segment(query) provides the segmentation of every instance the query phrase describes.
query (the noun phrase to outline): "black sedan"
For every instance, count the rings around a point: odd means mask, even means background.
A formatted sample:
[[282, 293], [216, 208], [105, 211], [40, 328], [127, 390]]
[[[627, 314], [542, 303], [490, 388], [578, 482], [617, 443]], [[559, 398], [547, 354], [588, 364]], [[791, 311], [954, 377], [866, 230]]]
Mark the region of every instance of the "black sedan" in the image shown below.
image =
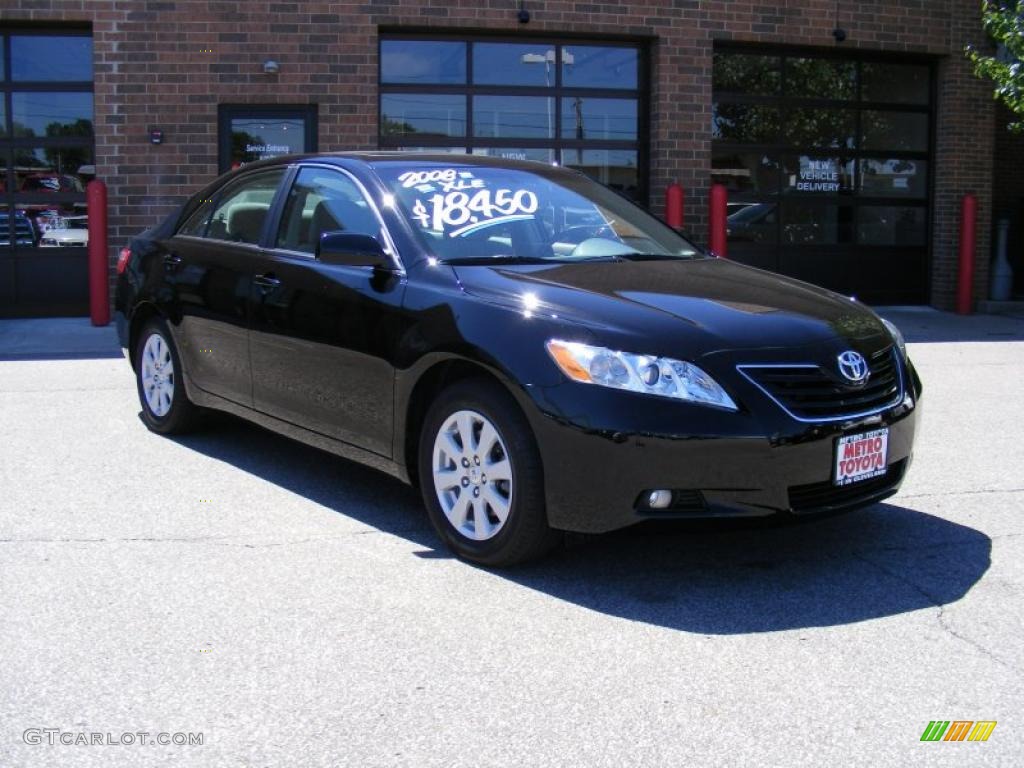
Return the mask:
[[910, 463], [921, 386], [898, 331], [856, 301], [803, 283], [708, 256], [643, 210], [577, 172], [539, 164], [463, 156], [354, 153], [280, 158], [253, 164], [223, 176], [121, 252], [116, 305], [118, 331], [137, 377], [143, 420], [155, 432], [169, 434], [191, 429], [205, 408], [227, 411], [304, 442], [367, 464], [419, 486], [430, 518], [441, 538], [462, 558], [489, 565], [506, 565], [538, 556], [558, 542], [561, 531], [603, 532], [647, 519], [810, 514], [860, 507], [895, 493]]

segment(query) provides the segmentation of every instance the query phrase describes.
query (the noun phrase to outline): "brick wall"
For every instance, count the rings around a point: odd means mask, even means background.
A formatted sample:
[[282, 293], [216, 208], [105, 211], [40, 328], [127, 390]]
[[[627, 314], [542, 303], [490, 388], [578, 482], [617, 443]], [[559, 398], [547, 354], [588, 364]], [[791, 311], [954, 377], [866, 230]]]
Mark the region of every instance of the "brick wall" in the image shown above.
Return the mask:
[[[837, 22], [849, 33], [842, 47], [943, 55], [937, 149], [933, 303], [950, 307], [954, 289], [957, 198], [964, 192], [975, 192], [981, 203], [979, 254], [987, 254], [991, 213], [992, 104], [985, 86], [973, 80], [960, 52], [964, 43], [981, 39], [977, 0], [839, 0], [730, 0], [601, 1], [526, 0], [533, 19], [525, 26], [516, 21], [517, 0], [355, 0], [351, 2], [301, 2], [165, 0], [126, 2], [115, 0], [14, 0], [13, 7], [0, 11], [0, 20], [91, 21], [95, 40], [97, 172], [110, 186], [112, 247], [152, 223], [217, 172], [217, 103], [318, 103], [320, 150], [376, 147], [377, 39], [379, 26], [498, 30], [508, 33], [622, 35], [652, 37], [651, 172], [652, 207], [660, 213], [663, 187], [676, 178], [687, 188], [689, 229], [700, 234], [706, 229], [706, 199], [709, 174], [712, 47], [716, 39], [835, 48], [831, 33]], [[150, 124], [165, 129], [165, 144], [153, 147], [146, 139]], [[268, 57], [281, 62], [280, 75], [264, 75], [261, 63]]]
[[977, 4], [972, 2], [955, 2], [951, 4], [948, 32], [948, 56], [940, 64], [936, 141], [935, 184], [932, 265], [932, 304], [945, 310], [953, 307], [956, 288], [960, 206], [963, 195], [974, 194], [978, 201], [978, 214], [974, 298], [987, 298], [992, 210], [992, 189], [994, 104], [991, 85], [974, 77], [970, 63], [962, 53], [968, 43], [981, 47], [985, 41]]

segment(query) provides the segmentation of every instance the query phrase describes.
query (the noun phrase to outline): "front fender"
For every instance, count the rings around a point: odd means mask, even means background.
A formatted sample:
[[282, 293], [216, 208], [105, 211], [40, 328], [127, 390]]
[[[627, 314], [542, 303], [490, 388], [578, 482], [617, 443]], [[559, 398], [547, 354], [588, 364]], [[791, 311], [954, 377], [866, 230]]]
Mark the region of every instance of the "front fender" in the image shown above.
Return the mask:
[[404, 448], [410, 421], [410, 407], [417, 385], [439, 366], [453, 363], [475, 366], [501, 383], [533, 424], [545, 399], [541, 391], [567, 381], [546, 351], [545, 342], [553, 337], [592, 342], [592, 333], [581, 326], [540, 313], [521, 311], [467, 295], [449, 268], [435, 268], [429, 274], [410, 280], [405, 299], [405, 306], [410, 322], [395, 351], [394, 454], [397, 461], [404, 463]]

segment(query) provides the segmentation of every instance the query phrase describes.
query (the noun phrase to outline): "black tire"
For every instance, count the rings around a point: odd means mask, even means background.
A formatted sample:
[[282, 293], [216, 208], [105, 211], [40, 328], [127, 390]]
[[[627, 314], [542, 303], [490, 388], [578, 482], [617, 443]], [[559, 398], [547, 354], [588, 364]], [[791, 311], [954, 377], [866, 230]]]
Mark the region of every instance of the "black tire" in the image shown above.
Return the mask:
[[[562, 541], [562, 533], [549, 528], [546, 515], [542, 464], [532, 432], [525, 418], [512, 398], [498, 385], [485, 379], [469, 379], [457, 383], [442, 391], [428, 409], [419, 441], [418, 466], [421, 491], [432, 524], [446, 545], [460, 558], [486, 566], [503, 567], [538, 558]], [[463, 410], [475, 412], [488, 420], [497, 432], [511, 466], [511, 502], [504, 522], [492, 538], [477, 540], [461, 533], [444, 513], [435, 484], [433, 470], [434, 444], [439, 432], [453, 415]]]
[[[137, 389], [142, 410], [142, 417], [148, 428], [155, 432], [166, 435], [186, 433], [196, 428], [201, 420], [201, 410], [189, 400], [182, 378], [183, 368], [180, 357], [166, 323], [161, 319], [153, 318], [144, 325], [136, 341], [135, 353]], [[147, 342], [155, 335], [159, 335], [169, 352], [174, 372], [169, 376], [172, 386], [172, 394], [170, 406], [166, 413], [158, 416], [150, 405], [145, 392], [143, 378], [144, 361], [143, 357]]]

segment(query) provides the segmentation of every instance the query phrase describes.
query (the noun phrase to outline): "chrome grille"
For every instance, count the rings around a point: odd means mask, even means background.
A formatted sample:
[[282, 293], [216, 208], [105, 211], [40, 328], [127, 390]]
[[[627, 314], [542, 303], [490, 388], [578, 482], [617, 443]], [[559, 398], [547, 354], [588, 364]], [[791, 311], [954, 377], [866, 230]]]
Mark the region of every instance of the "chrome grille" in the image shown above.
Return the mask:
[[737, 366], [738, 370], [792, 416], [801, 421], [832, 421], [875, 413], [898, 403], [903, 395], [903, 378], [895, 347], [890, 347], [871, 356], [869, 360], [870, 375], [865, 385], [844, 384], [837, 376], [830, 375], [818, 364], [743, 365]]

